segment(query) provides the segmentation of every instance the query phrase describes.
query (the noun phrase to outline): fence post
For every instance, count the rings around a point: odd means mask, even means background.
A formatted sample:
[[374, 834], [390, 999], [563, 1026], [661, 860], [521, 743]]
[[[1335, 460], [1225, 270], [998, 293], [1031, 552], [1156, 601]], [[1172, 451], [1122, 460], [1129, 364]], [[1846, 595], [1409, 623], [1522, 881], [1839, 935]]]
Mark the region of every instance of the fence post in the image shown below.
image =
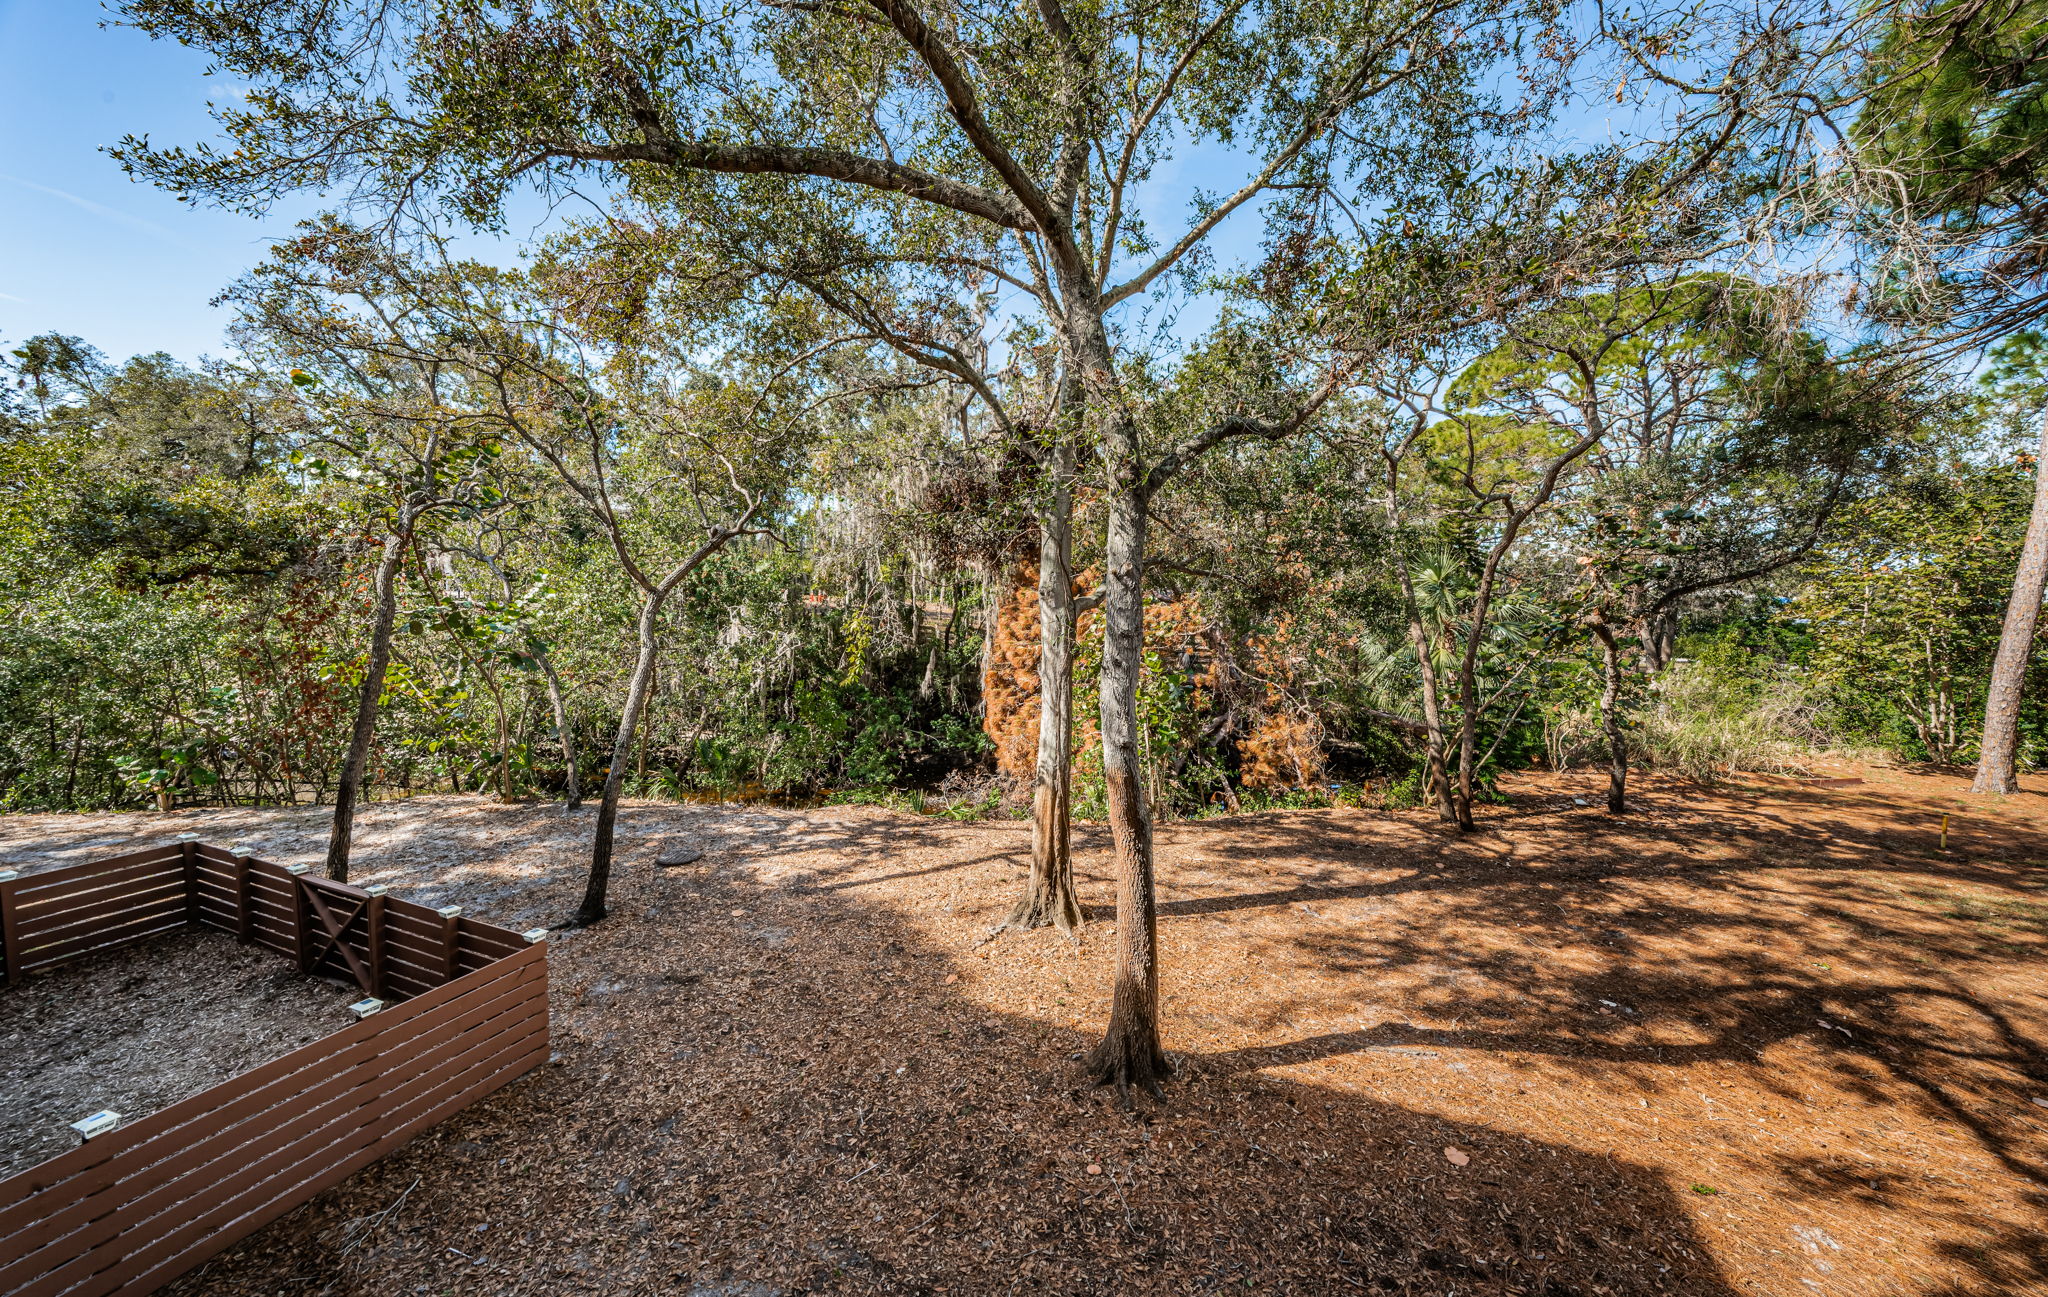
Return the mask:
[[12, 870], [0, 870], [0, 952], [5, 956], [0, 961], [4, 966], [5, 980], [9, 986], [18, 986], [24, 974], [24, 960], [19, 932], [17, 890], [19, 880], [17, 872]]
[[459, 940], [458, 921], [463, 909], [458, 905], [449, 905], [437, 910], [443, 921], [442, 942], [443, 964], [443, 984], [453, 981], [459, 973]]
[[385, 901], [383, 885], [373, 885], [366, 903], [365, 945], [371, 983], [370, 996], [381, 999], [386, 997], [386, 973], [384, 917]]
[[292, 937], [294, 958], [302, 973], [311, 973], [310, 962], [311, 943], [308, 932], [308, 895], [310, 888], [302, 876], [309, 867], [301, 865], [287, 865], [286, 870], [290, 876], [290, 887], [292, 895]]
[[236, 860], [235, 887], [236, 895], [236, 933], [238, 941], [243, 944], [249, 944], [253, 937], [253, 917], [251, 911], [251, 882], [252, 862], [248, 856], [237, 855]]
[[185, 892], [187, 904], [187, 924], [190, 929], [199, 929], [201, 921], [200, 898], [198, 883], [198, 860], [197, 843], [189, 840], [181, 844]]

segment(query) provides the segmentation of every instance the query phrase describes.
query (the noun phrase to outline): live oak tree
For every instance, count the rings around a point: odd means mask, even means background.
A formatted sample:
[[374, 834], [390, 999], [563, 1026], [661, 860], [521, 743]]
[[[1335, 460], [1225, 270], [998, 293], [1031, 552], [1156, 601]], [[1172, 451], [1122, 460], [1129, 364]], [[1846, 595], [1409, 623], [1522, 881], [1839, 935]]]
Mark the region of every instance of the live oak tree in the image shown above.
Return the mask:
[[[1090, 1065], [1101, 1080], [1155, 1088], [1168, 1066], [1159, 1044], [1150, 815], [1138, 776], [1137, 718], [1149, 508], [1188, 462], [1234, 437], [1286, 437], [1306, 427], [1384, 343], [1383, 325], [1327, 298], [1324, 325], [1272, 348], [1193, 423], [1153, 415], [1140, 373], [1168, 386], [1180, 346], [1159, 323], [1195, 289], [1249, 297], [1254, 327], [1272, 305], [1267, 286], [1328, 282], [1316, 269], [1360, 222], [1400, 232], [1408, 203], [1466, 184], [1476, 155], [1543, 117], [1574, 51], [1549, 6], [1496, 0], [1406, 0], [1398, 5], [1158, 2], [1108, 10], [1044, 1], [999, 11], [901, 0], [744, 4], [716, 19], [655, 0], [541, 4], [506, 10], [428, 1], [132, 0], [125, 12], [149, 31], [193, 43], [257, 91], [220, 114], [229, 144], [160, 149], [135, 139], [118, 151], [128, 166], [187, 195], [256, 209], [288, 191], [323, 189], [391, 222], [432, 208], [493, 225], [514, 185], [561, 193], [591, 175], [629, 207], [680, 214], [747, 252], [731, 268], [798, 287], [857, 324], [870, 313], [840, 289], [850, 275], [940, 301], [970, 278], [1040, 319], [1075, 387], [1083, 444], [1096, 449], [1104, 526], [1103, 758], [1118, 871], [1118, 973], [1110, 1026]], [[1208, 174], [1233, 178], [1182, 215], [1141, 205], [1161, 161], [1201, 149]], [[1267, 226], [1253, 290], [1212, 273], [1219, 230], [1237, 215]], [[973, 387], [964, 367], [911, 331], [908, 351]]]
[[620, 573], [638, 595], [635, 657], [595, 821], [590, 872], [575, 924], [604, 919], [618, 804], [651, 686], [663, 613], [671, 597], [709, 558], [742, 537], [770, 534], [817, 391], [795, 377], [814, 348], [805, 339], [781, 339], [782, 353], [745, 358], [718, 350], [722, 302], [700, 302], [692, 319], [628, 319], [610, 285], [593, 286], [580, 264], [552, 257], [530, 274], [389, 251], [357, 229], [322, 221], [296, 240], [261, 277], [282, 306], [265, 321], [270, 332], [309, 340], [364, 369], [398, 368], [434, 376], [436, 424], [492, 447], [515, 445], [555, 479], [569, 501], [605, 539]]
[[291, 364], [290, 381], [303, 392], [294, 463], [305, 472], [356, 486], [378, 550], [370, 591], [371, 623], [350, 737], [337, 780], [325, 867], [329, 878], [346, 882], [352, 848], [353, 819], [367, 767], [392, 656], [401, 572], [422, 526], [436, 513], [488, 511], [500, 498], [488, 471], [500, 448], [496, 436], [449, 415], [450, 375], [413, 357], [370, 354], [349, 347], [344, 333], [323, 327], [305, 327], [303, 296], [280, 269], [256, 272], [227, 295], [244, 309], [238, 328], [248, 348], [267, 359]]
[[1879, 482], [1932, 407], [1905, 365], [1832, 353], [1820, 339], [1787, 324], [1783, 296], [1743, 278], [1683, 270], [1620, 289], [1568, 298], [1514, 329], [1502, 344], [1462, 373], [1454, 390], [1459, 405], [1507, 417], [1513, 429], [1552, 429], [1551, 444], [1590, 442], [1549, 500], [1526, 520], [1539, 547], [1569, 561], [1576, 578], [1566, 605], [1598, 647], [1602, 665], [1601, 711], [1609, 749], [1609, 810], [1625, 809], [1628, 760], [1626, 700], [1641, 696], [1641, 681], [1665, 667], [1679, 614], [1708, 593], [1759, 581], [1800, 562], [1817, 544], [1839, 508]]

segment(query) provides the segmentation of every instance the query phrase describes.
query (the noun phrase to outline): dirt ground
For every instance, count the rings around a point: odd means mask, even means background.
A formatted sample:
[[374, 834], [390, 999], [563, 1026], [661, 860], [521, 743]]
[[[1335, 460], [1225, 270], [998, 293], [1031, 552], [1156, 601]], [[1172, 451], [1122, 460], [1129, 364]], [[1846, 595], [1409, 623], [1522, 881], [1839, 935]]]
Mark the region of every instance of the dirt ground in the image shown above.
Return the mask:
[[175, 933], [37, 975], [18, 991], [0, 991], [0, 1176], [11, 1175], [79, 1143], [69, 1123], [106, 1108], [132, 1122], [353, 1022], [345, 1007], [361, 995], [301, 974], [273, 952], [239, 945], [231, 936], [207, 933]]
[[[1633, 814], [1608, 817], [1592, 775], [1529, 775], [1464, 838], [1419, 812], [1294, 811], [1161, 827], [1159, 838], [1165, 1034], [1182, 1070], [1165, 1104], [1124, 1112], [1076, 1071], [1106, 1016], [1113, 938], [1106, 835], [1089, 826], [1077, 846], [1091, 922], [1077, 947], [1046, 933], [981, 940], [1013, 898], [1029, 848], [1025, 823], [958, 824], [869, 808], [799, 810], [634, 804], [625, 813], [613, 919], [551, 950], [556, 1063], [458, 1116], [179, 1283], [177, 1294], [570, 1294], [1019, 1293], [1796, 1294], [1998, 1297], [2048, 1289], [2048, 796], [1972, 799], [1958, 777], [1843, 767], [1822, 780], [1752, 778], [1710, 789], [1648, 780]], [[362, 816], [358, 878], [519, 927], [567, 916], [578, 892], [589, 814], [439, 797], [372, 807]], [[190, 832], [285, 862], [319, 857], [318, 811], [0, 818], [0, 859], [30, 868]], [[668, 843], [706, 852], [685, 870], [651, 867]]]

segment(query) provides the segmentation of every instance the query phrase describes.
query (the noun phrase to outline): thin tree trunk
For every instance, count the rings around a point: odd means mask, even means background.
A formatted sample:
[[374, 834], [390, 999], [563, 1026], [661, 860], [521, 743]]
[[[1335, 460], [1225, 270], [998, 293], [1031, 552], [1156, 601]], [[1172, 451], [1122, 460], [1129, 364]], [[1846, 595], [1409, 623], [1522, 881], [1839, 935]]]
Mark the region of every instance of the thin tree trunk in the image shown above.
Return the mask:
[[[1478, 715], [1478, 693], [1475, 663], [1468, 657], [1460, 660], [1458, 674], [1459, 726], [1456, 777], [1452, 792], [1452, 803], [1459, 830], [1470, 831], [1476, 828], [1473, 809], [1475, 786], [1474, 772]], [[1475, 616], [1474, 639], [1478, 635], [1477, 625], [1479, 618]]]
[[732, 524], [716, 526], [702, 545], [658, 583], [650, 582], [632, 560], [615, 521], [607, 514], [610, 538], [621, 565], [645, 596], [638, 624], [638, 654], [607, 771], [593, 837], [591, 868], [582, 902], [567, 926], [580, 927], [597, 923], [607, 915], [606, 899], [612, 856], [614, 829], [626, 764], [632, 754], [635, 735], [650, 691], [656, 658], [658, 617], [667, 598], [699, 565], [746, 529], [760, 505], [755, 501]]
[[493, 700], [496, 718], [498, 789], [499, 801], [509, 803], [512, 799], [509, 766], [509, 725], [502, 692], [493, 674], [486, 669], [480, 658], [471, 658]]
[[657, 621], [667, 590], [647, 593], [638, 623], [638, 652], [603, 788], [594, 833], [591, 867], [583, 899], [571, 926], [587, 926], [601, 921], [607, 915], [606, 896], [611, 866], [615, 824], [626, 765], [633, 755], [635, 737], [651, 686], [657, 650]]
[[[651, 727], [642, 731], [639, 737], [635, 768], [636, 787], [645, 795], [645, 784], [648, 760], [648, 751], [651, 735]], [[647, 706], [651, 707], [653, 699], [658, 696], [658, 661], [650, 669], [647, 697]]]
[[2036, 485], [2029, 521], [1990, 679], [1980, 757], [1971, 792], [2005, 795], [2017, 792], [2017, 728], [2021, 695], [2048, 576], [2048, 419], [2044, 421], [2035, 467]]
[[1039, 622], [1039, 712], [1033, 798], [1033, 856], [1023, 895], [996, 931], [1052, 926], [1070, 937], [1083, 921], [1074, 888], [1070, 843], [1072, 722], [1075, 621], [1071, 563], [1072, 481], [1075, 453], [1070, 443], [1061, 443], [1050, 458], [1055, 481], [1046, 507], [1040, 511]]
[[579, 808], [582, 800], [578, 756], [564, 695], [558, 674], [546, 653], [536, 653], [535, 657], [543, 673], [550, 705], [560, 743], [565, 770], [564, 789], [565, 806], [569, 809]]
[[410, 537], [413, 519], [409, 512], [402, 512], [391, 534], [387, 536], [374, 578], [373, 591], [375, 611], [367, 662], [351, 738], [338, 783], [326, 862], [327, 876], [337, 881], [347, 881], [352, 838], [353, 818], [377, 718], [379, 702], [390, 659], [395, 621], [397, 575]]
[[1602, 648], [1604, 678], [1601, 702], [1603, 725], [1609, 748], [1609, 787], [1607, 801], [1609, 812], [1616, 814], [1624, 813], [1628, 761], [1626, 741], [1619, 713], [1623, 681], [1618, 643], [1610, 628], [1603, 623], [1595, 622], [1591, 627]]
[[1427, 631], [1422, 621], [1405, 558], [1397, 556], [1396, 567], [1402, 589], [1411, 648], [1417, 659], [1424, 720], [1425, 748], [1425, 796], [1435, 802], [1441, 819], [1452, 822], [1456, 818], [1446, 757], [1446, 746], [1439, 683]]
[[[527, 646], [543, 675], [565, 767], [564, 800], [566, 809], [578, 809], [582, 802], [578, 756], [561, 681], [543, 641], [530, 627], [522, 626], [527, 638]], [[501, 564], [485, 556], [484, 561], [488, 563], [498, 578], [508, 605], [517, 602], [513, 579]]]
[[1111, 1017], [1106, 1034], [1090, 1056], [1089, 1069], [1100, 1084], [1116, 1083], [1128, 1103], [1128, 1088], [1134, 1084], [1159, 1096], [1161, 1083], [1172, 1069], [1158, 1038], [1158, 972], [1152, 826], [1140, 779], [1137, 701], [1143, 650], [1143, 567], [1148, 511], [1136, 428], [1127, 417], [1114, 417], [1108, 431], [1112, 456], [1104, 608], [1106, 628], [1100, 691], [1104, 774], [1117, 873], [1117, 957]]

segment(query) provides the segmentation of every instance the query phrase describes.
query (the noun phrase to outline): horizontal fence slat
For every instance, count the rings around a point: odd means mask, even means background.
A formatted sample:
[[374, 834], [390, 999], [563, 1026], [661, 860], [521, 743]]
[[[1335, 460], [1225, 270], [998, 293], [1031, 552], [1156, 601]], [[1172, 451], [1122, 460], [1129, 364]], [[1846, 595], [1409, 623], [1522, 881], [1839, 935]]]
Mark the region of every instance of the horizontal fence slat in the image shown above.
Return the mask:
[[204, 843], [197, 843], [195, 853], [204, 861], [211, 864], [233, 868], [242, 857], [227, 849]]
[[463, 996], [488, 993], [494, 983], [521, 976], [544, 976], [535, 970], [545, 949], [536, 945], [525, 959], [515, 957], [491, 966], [482, 977], [455, 980], [401, 1006], [347, 1026], [337, 1032], [244, 1073], [233, 1079], [64, 1153], [0, 1183], [0, 1245], [23, 1226], [26, 1215], [23, 1204], [71, 1178], [107, 1164], [128, 1149], [192, 1121], [204, 1119], [245, 1092], [308, 1068], [329, 1064], [337, 1051], [367, 1041]]
[[385, 907], [385, 915], [404, 928], [413, 928], [418, 932], [440, 932], [440, 910], [414, 902], [408, 902], [398, 897], [391, 897], [391, 904]]
[[[524, 1026], [544, 1006], [545, 986], [527, 979], [483, 1003], [464, 1001], [408, 1036], [353, 1053], [310, 1087], [266, 1099], [255, 1095], [224, 1112], [219, 1128], [183, 1148], [139, 1147], [125, 1159], [135, 1166], [120, 1179], [8, 1238], [8, 1248], [20, 1258], [0, 1270], [0, 1288], [52, 1270], [53, 1257], [81, 1258], [119, 1237], [130, 1244], [144, 1237], [134, 1230], [242, 1175], [253, 1181], [272, 1163], [287, 1165], [298, 1155], [379, 1116], [371, 1108], [410, 1074], [425, 1074], [479, 1048], [510, 1027]], [[224, 1166], [227, 1176], [201, 1174]]]
[[465, 948], [472, 948], [494, 958], [515, 954], [527, 944], [523, 937], [506, 929], [464, 917], [458, 920], [457, 926]]
[[46, 886], [81, 877], [89, 877], [111, 870], [134, 865], [169, 860], [181, 861], [183, 853], [182, 844], [175, 843], [146, 848], [101, 860], [59, 866], [49, 869], [25, 873], [20, 882], [23, 886]]
[[[271, 908], [286, 915], [290, 912], [292, 897], [289, 887], [252, 876], [248, 893], [252, 904]], [[198, 885], [199, 894], [203, 897], [212, 898], [232, 907], [240, 893], [233, 880], [218, 880], [202, 875]]]
[[158, 1192], [162, 1201], [142, 1200], [95, 1224], [119, 1221], [129, 1208], [147, 1215], [133, 1225], [90, 1231], [95, 1241], [64, 1264], [31, 1280], [19, 1290], [23, 1297], [56, 1297], [92, 1277], [90, 1291], [109, 1292], [152, 1266], [189, 1249], [192, 1244], [264, 1204], [240, 1201], [286, 1171], [310, 1167], [310, 1174], [292, 1189], [319, 1181], [305, 1196], [334, 1181], [324, 1179], [351, 1155], [408, 1127], [406, 1106], [435, 1099], [434, 1091], [485, 1067], [481, 1080], [497, 1072], [496, 1064], [534, 1049], [533, 1028], [545, 1020], [544, 991], [537, 990], [517, 1007], [472, 1025], [458, 1020], [443, 1040], [433, 1040], [398, 1063], [417, 1070], [402, 1078], [372, 1072], [339, 1101], [278, 1128], [256, 1131], [250, 1143], [261, 1141], [262, 1155], [238, 1163], [231, 1174], [208, 1183], [195, 1197], [179, 1200], [174, 1182]]

